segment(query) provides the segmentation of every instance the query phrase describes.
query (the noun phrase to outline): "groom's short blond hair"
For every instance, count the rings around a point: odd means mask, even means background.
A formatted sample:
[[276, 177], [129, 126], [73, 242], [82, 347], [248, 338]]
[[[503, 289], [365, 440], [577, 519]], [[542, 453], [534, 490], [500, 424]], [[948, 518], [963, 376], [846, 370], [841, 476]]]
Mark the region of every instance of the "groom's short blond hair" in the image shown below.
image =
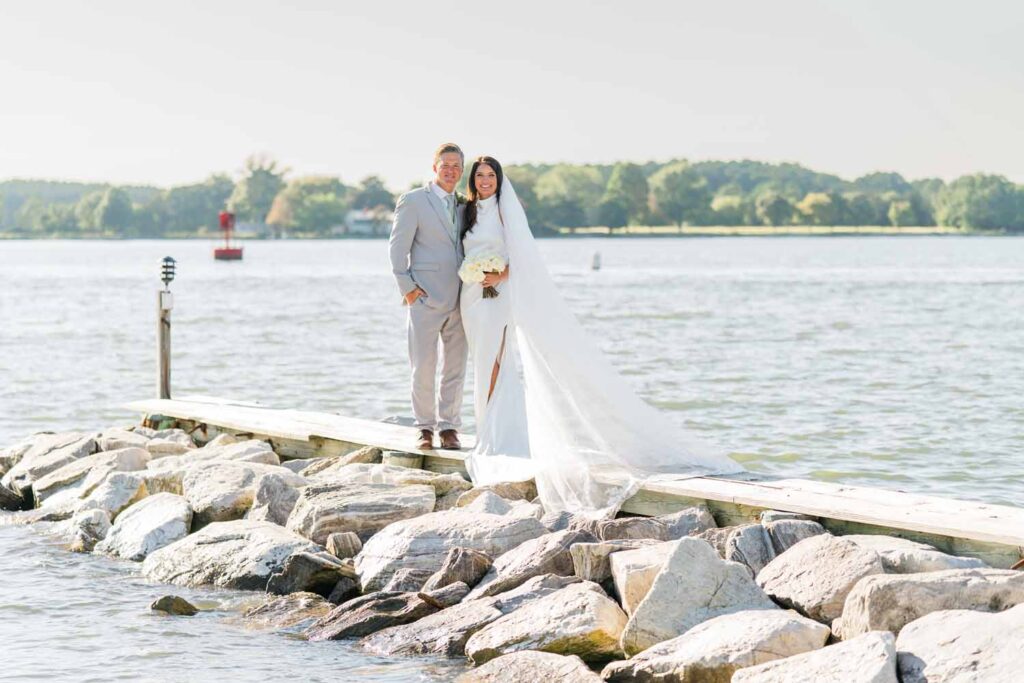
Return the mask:
[[434, 166], [438, 163], [442, 155], [448, 153], [458, 153], [460, 156], [460, 161], [464, 166], [464, 154], [460, 147], [454, 143], [447, 142], [438, 147], [434, 154]]

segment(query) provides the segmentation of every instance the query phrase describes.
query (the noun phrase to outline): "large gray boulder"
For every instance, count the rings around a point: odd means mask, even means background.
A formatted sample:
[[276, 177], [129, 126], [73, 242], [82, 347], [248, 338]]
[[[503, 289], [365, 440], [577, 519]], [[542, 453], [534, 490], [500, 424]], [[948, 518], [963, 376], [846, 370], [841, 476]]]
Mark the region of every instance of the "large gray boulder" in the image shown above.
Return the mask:
[[297, 592], [282, 596], [271, 595], [264, 598], [243, 613], [241, 621], [247, 628], [265, 630], [277, 630], [292, 633], [300, 632], [311, 626], [314, 622], [328, 614], [333, 606], [318, 594], [305, 592]]
[[609, 663], [602, 672], [603, 679], [610, 681], [628, 681], [643, 680], [673, 682], [694, 681], [729, 681], [733, 673], [739, 669], [822, 648], [829, 635], [828, 627], [791, 611], [775, 610], [750, 610], [719, 616], [698, 625], [681, 635], [653, 646], [630, 659]]
[[617, 657], [619, 638], [626, 623], [626, 616], [615, 602], [608, 597], [598, 585], [590, 582], [581, 582], [569, 586], [521, 607], [486, 626], [469, 638], [465, 647], [467, 656], [476, 665], [482, 664], [503, 654], [524, 650], [539, 650], [556, 654], [575, 655], [588, 662], [601, 662]]
[[897, 683], [896, 666], [897, 659], [893, 633], [875, 631], [846, 642], [737, 671], [731, 683], [805, 683], [809, 681], [847, 683]]
[[96, 509], [104, 511], [111, 520], [115, 520], [121, 512], [149, 495], [149, 491], [143, 475], [138, 472], [112, 472], [78, 505], [78, 511]]
[[192, 511], [184, 497], [168, 493], [159, 493], [144, 499], [124, 510], [117, 518], [105, 539], [96, 546], [96, 551], [129, 560], [142, 561], [153, 552], [186, 537], [191, 527]]
[[35, 480], [32, 487], [38, 507], [52, 506], [86, 497], [112, 472], [138, 471], [144, 469], [150, 458], [149, 453], [143, 448], [129, 447], [120, 450], [101, 452], [81, 457]]
[[700, 533], [708, 529], [717, 528], [717, 525], [707, 505], [702, 504], [689, 507], [674, 513], [659, 516], [655, 518], [665, 526], [667, 540], [676, 540], [680, 538]]
[[1019, 605], [1008, 610], [996, 614], [971, 610], [953, 610], [934, 612], [910, 623], [903, 628], [896, 641], [899, 675], [902, 683], [1016, 683], [1021, 680], [1021, 645], [1024, 641], [1024, 605]]
[[315, 552], [299, 551], [286, 558], [280, 570], [273, 573], [268, 580], [266, 588], [268, 593], [282, 595], [300, 592], [316, 593], [325, 597], [329, 595], [341, 579], [352, 578], [351, 566], [330, 554], [323, 551]]
[[836, 628], [840, 637], [847, 639], [875, 630], [886, 630], [898, 634], [905, 625], [932, 612], [959, 609], [996, 612], [1024, 603], [1024, 573], [1011, 570], [989, 569], [955, 569], [914, 574], [897, 574], [869, 576], [859, 581], [849, 593], [845, 601], [841, 622]]
[[623, 550], [609, 554], [609, 567], [620, 603], [627, 614], [632, 614], [648, 592], [655, 578], [659, 574], [667, 559], [676, 548], [677, 541], [660, 542], [630, 550]]
[[282, 566], [286, 558], [299, 551], [317, 552], [319, 547], [307, 540], [271, 522], [250, 520], [213, 523], [195, 533], [150, 554], [143, 564], [142, 572], [148, 579], [188, 586], [210, 585], [243, 590], [264, 590], [269, 576]]
[[665, 522], [658, 518], [640, 517], [625, 517], [620, 519], [602, 520], [597, 523], [594, 535], [601, 540], [632, 539], [649, 539], [661, 541], [669, 541], [669, 529]]
[[454, 547], [465, 547], [496, 557], [526, 541], [545, 534], [546, 530], [537, 519], [472, 513], [457, 509], [430, 513], [393, 523], [380, 531], [367, 541], [356, 559], [356, 566], [364, 590], [370, 591], [382, 588], [397, 570], [404, 568], [427, 569], [434, 572], [440, 569], [449, 550]]
[[854, 543], [826, 534], [812, 537], [799, 542], [767, 565], [757, 576], [757, 583], [768, 594], [783, 606], [796, 609], [805, 615], [828, 624], [841, 614], [846, 596], [863, 577], [884, 572], [879, 555], [873, 551], [861, 548]]
[[41, 436], [36, 439], [31, 447], [22, 454], [18, 462], [11, 467], [0, 480], [0, 483], [12, 490], [19, 491], [31, 485], [38, 479], [79, 459], [95, 453], [98, 447], [95, 439], [96, 435], [76, 432]]
[[485, 626], [531, 602], [580, 581], [576, 578], [546, 575], [532, 578], [515, 589], [492, 597], [465, 601], [407, 625], [398, 626], [379, 631], [363, 640], [362, 645], [371, 652], [381, 655], [441, 655], [451, 657], [465, 656], [465, 645], [470, 637]]
[[573, 565], [570, 549], [575, 543], [595, 541], [594, 537], [586, 532], [566, 530], [545, 535], [526, 541], [495, 559], [489, 571], [469, 594], [468, 599], [495, 595], [513, 589], [532, 577], [547, 574], [567, 576], [573, 574]]
[[785, 518], [781, 519], [773, 519], [761, 522], [771, 540], [772, 547], [776, 555], [780, 555], [798, 542], [813, 536], [827, 533], [823, 526], [815, 520]]
[[456, 679], [456, 683], [535, 683], [547, 681], [565, 683], [601, 683], [601, 678], [590, 670], [578, 656], [566, 656], [545, 652], [527, 650], [507, 654], [492, 660], [480, 667], [466, 672]]
[[427, 485], [401, 485], [378, 483], [362, 483], [345, 481], [340, 483], [317, 483], [309, 485], [302, 490], [287, 521], [287, 528], [320, 544], [325, 544], [328, 537], [334, 533], [348, 531], [356, 533], [363, 541], [390, 524], [432, 512], [435, 500], [434, 488]]
[[[747, 568], [739, 563], [722, 560], [708, 542], [691, 537], [678, 540], [646, 595], [631, 615], [622, 636], [622, 649], [630, 656], [661, 642], [673, 638], [714, 617], [741, 611], [778, 608], [753, 581]], [[616, 553], [612, 556], [613, 572], [615, 564]]]
[[398, 592], [375, 592], [343, 603], [312, 625], [304, 634], [312, 641], [335, 640], [362, 637], [386, 628], [412, 622], [456, 604], [467, 594], [469, 588], [462, 584], [454, 584], [430, 593]]
[[203, 526], [212, 522], [242, 519], [251, 507], [255, 497], [256, 482], [265, 474], [277, 474], [287, 483], [297, 486], [305, 485], [306, 480], [284, 468], [256, 463], [233, 461], [211, 461], [190, 467], [185, 474], [182, 483], [183, 494], [194, 511], [196, 526]]
[[841, 538], [855, 543], [862, 548], [874, 551], [879, 554], [886, 573], [915, 573], [956, 569], [986, 568], [988, 565], [981, 559], [948, 555], [928, 545], [896, 537], [880, 535], [848, 535]]

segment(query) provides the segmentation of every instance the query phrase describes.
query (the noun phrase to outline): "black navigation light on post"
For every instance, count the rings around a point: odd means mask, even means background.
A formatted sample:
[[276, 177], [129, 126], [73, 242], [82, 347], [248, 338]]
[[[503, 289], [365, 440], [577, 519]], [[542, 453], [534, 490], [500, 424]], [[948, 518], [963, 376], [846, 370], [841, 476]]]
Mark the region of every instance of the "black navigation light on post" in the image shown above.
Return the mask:
[[165, 289], [158, 291], [158, 398], [165, 399], [170, 399], [170, 353], [171, 311], [173, 307], [173, 296], [169, 289], [170, 283], [174, 280], [176, 268], [176, 260], [168, 256], [162, 259], [161, 266], [161, 278]]
[[165, 256], [162, 261], [161, 274], [161, 278], [165, 286], [165, 291], [169, 286], [169, 284], [174, 280], [176, 263], [175, 259], [169, 256]]

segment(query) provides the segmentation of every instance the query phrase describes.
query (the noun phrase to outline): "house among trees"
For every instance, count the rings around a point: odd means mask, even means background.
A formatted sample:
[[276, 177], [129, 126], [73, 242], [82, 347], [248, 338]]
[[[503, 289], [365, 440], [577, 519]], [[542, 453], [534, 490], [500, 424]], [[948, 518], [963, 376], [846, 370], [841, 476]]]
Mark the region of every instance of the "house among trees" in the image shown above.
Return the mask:
[[332, 235], [368, 236], [368, 237], [389, 235], [394, 214], [385, 207], [381, 206], [371, 209], [355, 209], [347, 212], [343, 224], [332, 229]]

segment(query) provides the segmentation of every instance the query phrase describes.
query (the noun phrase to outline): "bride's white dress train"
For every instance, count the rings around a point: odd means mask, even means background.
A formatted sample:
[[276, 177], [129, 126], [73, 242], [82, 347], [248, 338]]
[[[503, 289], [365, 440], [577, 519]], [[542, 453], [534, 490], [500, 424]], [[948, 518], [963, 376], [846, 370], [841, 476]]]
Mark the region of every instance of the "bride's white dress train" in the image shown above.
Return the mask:
[[[475, 485], [534, 478], [545, 511], [569, 511], [595, 517], [610, 517], [645, 481], [737, 472], [743, 469], [734, 460], [690, 435], [637, 396], [584, 333], [547, 272], [514, 189], [506, 177], [498, 200], [495, 196], [478, 203], [478, 221], [464, 240], [466, 257], [492, 252], [507, 257], [511, 277], [498, 286], [499, 297], [483, 299], [481, 285], [463, 284], [460, 305], [474, 370], [474, 398], [477, 428], [477, 445], [467, 458], [467, 468]], [[492, 372], [496, 359], [501, 363], [494, 389], [490, 393]]]

